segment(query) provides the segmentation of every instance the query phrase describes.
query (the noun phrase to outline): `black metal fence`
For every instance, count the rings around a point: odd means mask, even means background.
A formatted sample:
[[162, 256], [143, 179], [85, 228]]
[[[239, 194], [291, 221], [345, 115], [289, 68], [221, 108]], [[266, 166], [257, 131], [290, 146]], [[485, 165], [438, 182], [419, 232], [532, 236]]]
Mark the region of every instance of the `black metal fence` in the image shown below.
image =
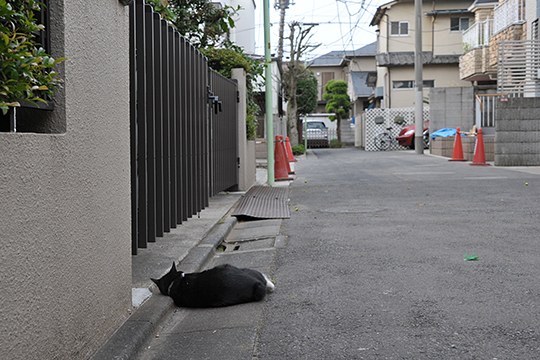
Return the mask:
[[208, 68], [207, 60], [148, 5], [142, 0], [135, 0], [130, 9], [131, 126], [132, 234], [132, 253], [137, 254], [137, 248], [144, 248], [151, 242], [208, 206], [210, 196], [237, 185], [237, 120], [236, 111], [237, 85]]

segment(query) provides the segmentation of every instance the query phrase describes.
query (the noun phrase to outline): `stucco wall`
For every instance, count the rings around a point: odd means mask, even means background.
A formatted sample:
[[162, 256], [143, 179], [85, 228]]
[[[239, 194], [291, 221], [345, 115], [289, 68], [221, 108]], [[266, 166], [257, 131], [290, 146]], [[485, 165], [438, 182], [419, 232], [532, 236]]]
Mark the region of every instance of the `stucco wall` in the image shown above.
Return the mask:
[[51, 9], [51, 21], [65, 25], [55, 27], [66, 30], [61, 34], [54, 34], [53, 41], [63, 39], [65, 62], [64, 104], [56, 107], [55, 114], [66, 121], [65, 133], [56, 135], [7, 133], [0, 134], [0, 235], [1, 240], [0, 263], [2, 298], [0, 309], [0, 353], [12, 359], [85, 359], [118, 327], [127, 315], [131, 305], [129, 108], [128, 23], [128, 10], [116, 0], [95, 2], [83, 0], [55, 1]]

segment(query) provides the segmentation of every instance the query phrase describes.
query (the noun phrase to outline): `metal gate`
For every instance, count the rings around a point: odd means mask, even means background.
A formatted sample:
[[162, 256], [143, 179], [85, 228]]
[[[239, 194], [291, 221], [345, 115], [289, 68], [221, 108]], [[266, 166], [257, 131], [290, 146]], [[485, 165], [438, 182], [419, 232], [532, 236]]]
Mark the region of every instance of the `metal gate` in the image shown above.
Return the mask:
[[[137, 254], [137, 248], [144, 248], [151, 242], [208, 206], [210, 196], [237, 184], [236, 166], [236, 103], [237, 85], [209, 69], [206, 58], [182, 37], [143, 0], [136, 0], [130, 6], [130, 39], [131, 139], [132, 235], [132, 254]], [[216, 158], [218, 154], [226, 158]]]

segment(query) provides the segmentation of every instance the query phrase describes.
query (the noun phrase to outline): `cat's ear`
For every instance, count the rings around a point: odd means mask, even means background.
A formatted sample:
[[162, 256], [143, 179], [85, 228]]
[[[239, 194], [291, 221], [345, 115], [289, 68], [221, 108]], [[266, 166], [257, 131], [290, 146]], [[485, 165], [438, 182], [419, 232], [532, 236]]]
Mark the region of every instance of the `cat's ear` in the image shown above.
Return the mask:
[[159, 280], [157, 279], [151, 278], [151, 279], [155, 284], [159, 286]]
[[175, 263], [174, 260], [170, 271], [171, 272], [177, 273], [175, 272], [177, 272]]

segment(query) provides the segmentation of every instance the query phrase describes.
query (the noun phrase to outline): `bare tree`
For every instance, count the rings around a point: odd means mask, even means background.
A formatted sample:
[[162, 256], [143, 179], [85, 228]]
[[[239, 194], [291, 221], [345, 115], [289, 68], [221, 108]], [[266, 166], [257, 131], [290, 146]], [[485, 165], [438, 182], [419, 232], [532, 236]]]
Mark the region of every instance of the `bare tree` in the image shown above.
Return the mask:
[[299, 78], [304, 71], [307, 71], [302, 62], [301, 59], [305, 54], [317, 48], [320, 44], [314, 45], [310, 44], [312, 37], [310, 33], [314, 26], [319, 25], [312, 23], [301, 23], [294, 21], [289, 24], [290, 34], [289, 33], [290, 50], [290, 60], [287, 66], [287, 75], [284, 80], [288, 95], [287, 110], [287, 128], [290, 141], [292, 145], [297, 145], [299, 140], [298, 133], [298, 107], [296, 93]]

